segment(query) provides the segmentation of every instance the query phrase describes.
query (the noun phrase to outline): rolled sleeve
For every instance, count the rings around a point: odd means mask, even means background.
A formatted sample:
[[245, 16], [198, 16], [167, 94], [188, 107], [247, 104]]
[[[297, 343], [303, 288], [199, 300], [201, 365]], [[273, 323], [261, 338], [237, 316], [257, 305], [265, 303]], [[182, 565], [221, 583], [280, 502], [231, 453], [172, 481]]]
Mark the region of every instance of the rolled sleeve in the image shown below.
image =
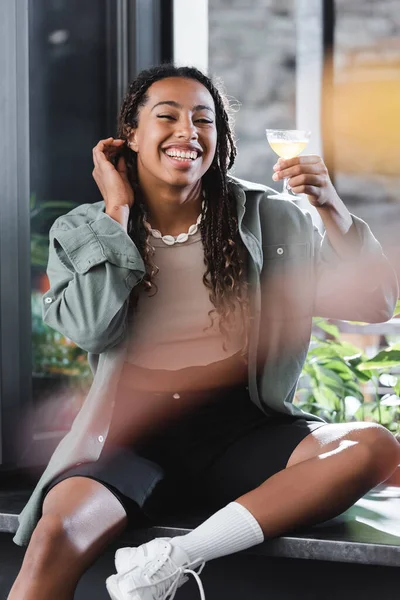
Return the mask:
[[[139, 264], [136, 247], [130, 237], [118, 223], [103, 212], [97, 219], [72, 229], [70, 227], [61, 225], [52, 229], [53, 236], [67, 256], [77, 273], [81, 274], [85, 273], [92, 267], [103, 263], [107, 261], [117, 266], [131, 269], [135, 269]], [[58, 253], [61, 261], [63, 253]], [[55, 248], [57, 253], [57, 244]]]
[[125, 230], [115, 221], [103, 213], [97, 214], [98, 206], [84, 205], [57, 220], [49, 231], [49, 256], [47, 272], [51, 288], [43, 295], [43, 319], [46, 324], [75, 342], [78, 346], [90, 352], [99, 354], [122, 340], [126, 330], [126, 321], [130, 294], [133, 288], [142, 278], [145, 272], [144, 263], [137, 248]]

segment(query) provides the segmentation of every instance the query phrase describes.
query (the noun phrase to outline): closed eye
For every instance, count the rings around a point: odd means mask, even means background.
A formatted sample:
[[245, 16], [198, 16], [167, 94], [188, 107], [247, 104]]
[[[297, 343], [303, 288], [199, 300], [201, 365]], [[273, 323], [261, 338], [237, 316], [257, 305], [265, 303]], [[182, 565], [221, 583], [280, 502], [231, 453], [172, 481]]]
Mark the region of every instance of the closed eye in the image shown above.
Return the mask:
[[[200, 123], [212, 124], [213, 122], [214, 121], [204, 118], [199, 118], [201, 119], [196, 119], [195, 122]], [[176, 118], [170, 115], [157, 115], [157, 117], [161, 119], [176, 120]]]

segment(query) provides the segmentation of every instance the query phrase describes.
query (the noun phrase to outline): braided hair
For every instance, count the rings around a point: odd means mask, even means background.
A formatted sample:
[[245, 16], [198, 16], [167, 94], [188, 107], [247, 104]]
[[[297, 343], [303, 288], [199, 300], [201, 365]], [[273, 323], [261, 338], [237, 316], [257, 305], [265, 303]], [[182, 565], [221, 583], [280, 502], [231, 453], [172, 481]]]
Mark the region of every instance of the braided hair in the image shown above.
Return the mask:
[[[249, 311], [248, 288], [246, 273], [246, 252], [239, 234], [236, 205], [234, 197], [228, 188], [228, 170], [233, 166], [237, 152], [231, 128], [228, 101], [222, 91], [205, 74], [193, 67], [179, 67], [169, 64], [163, 64], [141, 72], [131, 84], [123, 100], [118, 120], [118, 138], [128, 140], [131, 130], [138, 127], [140, 108], [144, 106], [148, 100], [148, 90], [154, 82], [171, 77], [178, 77], [192, 79], [201, 83], [210, 93], [214, 101], [216, 112], [217, 144], [214, 158], [209, 170], [202, 176], [202, 187], [205, 198], [204, 214], [199, 226], [204, 250], [205, 271], [203, 277], [203, 283], [210, 291], [209, 297], [214, 308], [209, 311], [210, 328], [219, 315], [219, 328], [224, 340], [223, 346], [226, 350], [226, 341], [230, 339], [230, 330], [238, 324], [244, 341], [241, 353], [245, 360], [248, 346], [248, 331]], [[146, 209], [144, 198], [138, 181], [137, 154], [125, 144], [122, 151], [127, 167], [127, 174], [135, 194], [135, 200], [130, 211], [128, 226], [128, 233], [137, 246], [145, 264], [146, 272], [142, 284], [148, 292], [156, 293], [157, 287], [153, 280], [159, 270], [153, 260], [155, 251], [150, 242], [150, 233], [145, 229]], [[131, 294], [128, 314], [132, 315], [138, 299], [137, 285]]]

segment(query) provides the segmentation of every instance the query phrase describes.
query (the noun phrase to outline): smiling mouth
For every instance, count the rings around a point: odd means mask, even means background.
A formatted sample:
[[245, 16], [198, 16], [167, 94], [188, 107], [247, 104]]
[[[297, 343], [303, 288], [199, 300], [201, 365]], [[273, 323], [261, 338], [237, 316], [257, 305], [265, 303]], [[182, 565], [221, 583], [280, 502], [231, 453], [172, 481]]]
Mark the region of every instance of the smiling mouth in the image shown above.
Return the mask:
[[201, 154], [196, 151], [182, 151], [170, 150], [166, 149], [168, 150], [163, 150], [163, 152], [176, 166], [187, 167], [191, 167], [197, 160], [201, 155]]

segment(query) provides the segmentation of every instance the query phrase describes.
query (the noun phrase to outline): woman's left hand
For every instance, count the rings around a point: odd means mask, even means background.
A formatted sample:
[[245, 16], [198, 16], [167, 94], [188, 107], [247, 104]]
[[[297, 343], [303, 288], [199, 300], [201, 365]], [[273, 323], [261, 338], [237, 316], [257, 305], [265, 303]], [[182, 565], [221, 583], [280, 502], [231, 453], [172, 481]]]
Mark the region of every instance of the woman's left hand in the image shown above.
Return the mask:
[[337, 193], [330, 179], [327, 168], [322, 158], [317, 155], [304, 155], [289, 159], [280, 158], [273, 168], [275, 172], [272, 180], [277, 181], [289, 178], [288, 183], [293, 193], [298, 194], [306, 194], [311, 204], [318, 208], [333, 206], [339, 198]]

